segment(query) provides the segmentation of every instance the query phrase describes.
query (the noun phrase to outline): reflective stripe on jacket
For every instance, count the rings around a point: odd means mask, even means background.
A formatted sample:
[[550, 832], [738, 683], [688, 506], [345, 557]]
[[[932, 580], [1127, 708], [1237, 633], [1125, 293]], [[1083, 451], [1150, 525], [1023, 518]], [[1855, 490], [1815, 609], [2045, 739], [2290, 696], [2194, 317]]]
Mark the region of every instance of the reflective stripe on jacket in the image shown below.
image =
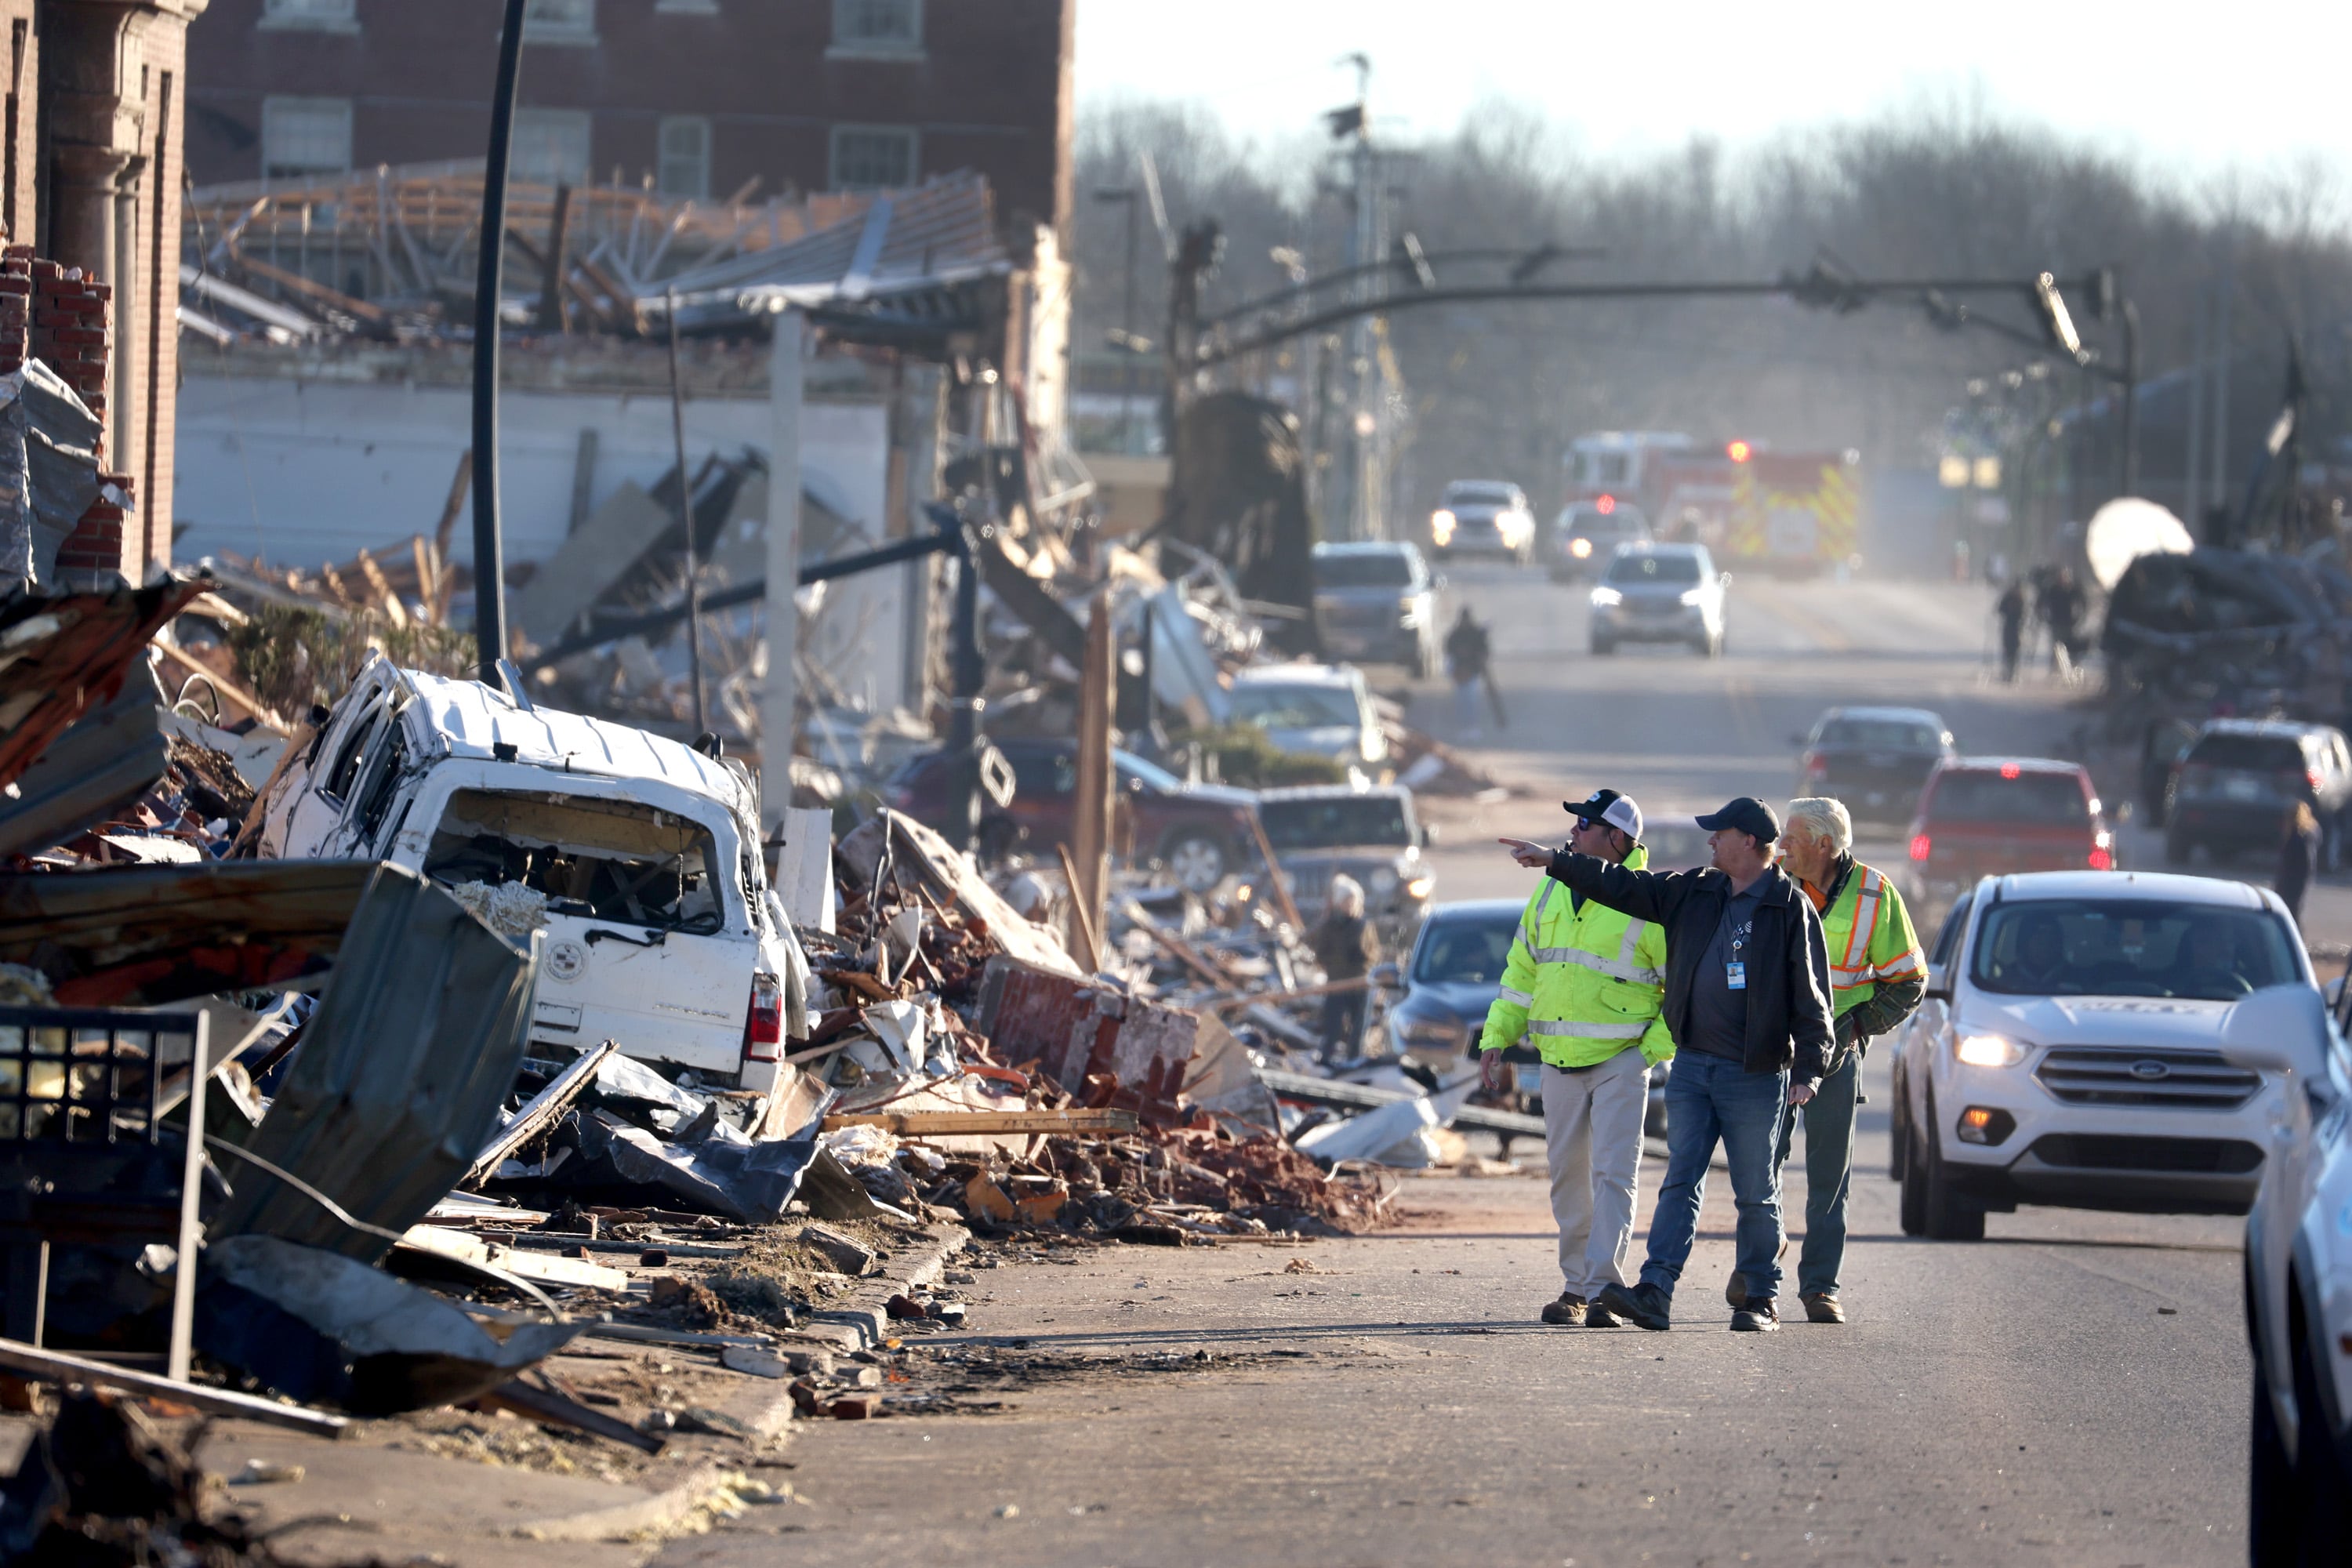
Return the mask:
[[1833, 1016], [1842, 1016], [1874, 994], [1879, 983], [1923, 977], [1926, 962], [1915, 930], [1898, 891], [1877, 870], [1855, 862], [1821, 915], [1830, 957]]
[[[1500, 994], [1490, 1006], [1478, 1048], [1495, 1051], [1528, 1040], [1546, 1062], [1559, 1068], [1591, 1067], [1636, 1044], [1653, 1065], [1672, 1056], [1675, 1045], [1661, 1017], [1666, 955], [1663, 928], [1585, 900], [1581, 907], [1561, 884], [1548, 877], [1528, 901], [1508, 955]], [[1624, 864], [1638, 869], [1646, 860], [1646, 850], [1637, 844]]]

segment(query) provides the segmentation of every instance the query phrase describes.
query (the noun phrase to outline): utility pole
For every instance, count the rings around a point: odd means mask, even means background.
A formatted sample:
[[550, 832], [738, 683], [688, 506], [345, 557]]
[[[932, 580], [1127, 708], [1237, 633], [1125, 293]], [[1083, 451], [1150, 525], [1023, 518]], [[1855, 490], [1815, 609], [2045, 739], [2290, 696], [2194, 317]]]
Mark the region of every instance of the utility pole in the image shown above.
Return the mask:
[[527, 0], [506, 0], [486, 164], [476, 296], [472, 403], [472, 472], [474, 490], [474, 563], [478, 679], [492, 687], [503, 687], [499, 664], [507, 653], [503, 598], [503, 556], [496, 470], [501, 300], [509, 167]]
[[804, 387], [805, 318], [799, 309], [787, 309], [775, 315], [770, 363], [772, 423], [763, 625], [768, 657], [761, 704], [761, 829], [765, 839], [781, 830], [793, 801], [791, 765], [796, 736], [798, 609], [794, 596], [801, 565], [802, 492], [801, 430]]
[[[1353, 540], [1372, 536], [1376, 502], [1370, 492], [1378, 416], [1373, 406], [1377, 384], [1376, 332], [1370, 312], [1358, 316], [1349, 326], [1347, 357], [1348, 411], [1339, 437], [1347, 455], [1342, 504], [1327, 516], [1327, 524], [1335, 525], [1337, 537]], [[1357, 304], [1375, 302], [1382, 285], [1376, 265], [1381, 257], [1381, 184], [1378, 156], [1370, 138], [1369, 84], [1371, 67], [1368, 55], [1359, 52], [1342, 57], [1338, 64], [1353, 66], [1358, 76], [1355, 103], [1325, 115], [1335, 139], [1350, 138], [1352, 216], [1347, 261], [1354, 279], [1351, 292]]]
[[1132, 187], [1097, 190], [1095, 199], [1099, 202], [1122, 204], [1125, 209], [1125, 278], [1119, 347], [1123, 357], [1121, 366], [1121, 408], [1118, 449], [1123, 453], [1134, 453], [1134, 367], [1137, 352], [1135, 328], [1139, 193]]
[[2211, 440], [2210, 446], [2210, 505], [2217, 508], [2227, 506], [2230, 436], [2230, 405], [2232, 351], [2231, 317], [2235, 269], [2234, 233], [2224, 240], [2231, 247], [2216, 293], [2214, 340], [2215, 382], [2212, 401]]
[[692, 721], [698, 740], [708, 731], [700, 637], [700, 592], [698, 549], [683, 419], [683, 395], [679, 359], [678, 300], [674, 289], [665, 289], [673, 433], [678, 487], [678, 513], [684, 536], [688, 641], [689, 658]]

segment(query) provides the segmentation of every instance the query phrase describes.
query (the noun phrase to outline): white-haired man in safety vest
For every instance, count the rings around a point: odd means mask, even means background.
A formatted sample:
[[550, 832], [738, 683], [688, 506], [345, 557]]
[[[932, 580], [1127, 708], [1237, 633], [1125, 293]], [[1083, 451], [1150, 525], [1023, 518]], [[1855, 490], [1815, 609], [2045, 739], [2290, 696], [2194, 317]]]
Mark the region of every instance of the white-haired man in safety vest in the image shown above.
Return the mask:
[[[1830, 956], [1835, 1045], [1828, 1071], [1813, 1099], [1801, 1108], [1806, 1140], [1806, 1234], [1798, 1270], [1800, 1293], [1811, 1322], [1844, 1322], [1838, 1279], [1846, 1234], [1853, 1132], [1863, 1058], [1869, 1040], [1895, 1027], [1919, 1005], [1926, 985], [1926, 963], [1915, 929], [1893, 881], [1853, 858], [1853, 826], [1846, 808], [1833, 798], [1810, 797], [1790, 801], [1781, 841], [1781, 863], [1820, 913]], [[1791, 1150], [1796, 1114], [1783, 1121], [1777, 1160], [1784, 1163]], [[1735, 1271], [1726, 1294], [1736, 1308], [1744, 1300], [1743, 1282]]]
[[[1620, 1321], [1594, 1300], [1603, 1287], [1626, 1283], [1650, 1068], [1672, 1056], [1675, 1042], [1661, 1017], [1667, 952], [1662, 928], [1582, 898], [1549, 876], [1528, 900], [1507, 958], [1499, 997], [1491, 1005], [1479, 1044], [1489, 1088], [1501, 1086], [1506, 1050], [1524, 1039], [1538, 1051], [1552, 1207], [1558, 1228], [1563, 1293], [1542, 1309], [1542, 1321], [1559, 1326], [1614, 1326]], [[1576, 820], [1569, 843], [1576, 851], [1639, 870], [1645, 861], [1640, 809], [1631, 798], [1606, 788], [1567, 808]]]

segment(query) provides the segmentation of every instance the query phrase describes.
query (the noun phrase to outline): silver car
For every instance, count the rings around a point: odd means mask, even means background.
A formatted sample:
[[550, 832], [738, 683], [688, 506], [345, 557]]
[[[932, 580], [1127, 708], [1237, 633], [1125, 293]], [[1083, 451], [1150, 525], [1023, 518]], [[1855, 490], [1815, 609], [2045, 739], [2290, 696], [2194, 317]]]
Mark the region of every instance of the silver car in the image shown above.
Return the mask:
[[1410, 542], [1347, 542], [1319, 543], [1313, 548], [1314, 612], [1318, 635], [1325, 651], [1340, 658], [1403, 665], [1412, 679], [1423, 679], [1436, 667], [1439, 638], [1435, 594], [1443, 580], [1433, 576], [1418, 547]]
[[1257, 726], [1277, 750], [1299, 755], [1319, 756], [1370, 774], [1384, 771], [1390, 754], [1385, 732], [1360, 670], [1353, 667], [1289, 663], [1254, 666], [1235, 675], [1229, 697], [1234, 721]]
[[1726, 591], [1731, 583], [1729, 574], [1718, 574], [1706, 547], [1697, 544], [1652, 543], [1625, 547], [1612, 559], [1590, 596], [1589, 647], [1594, 655], [1612, 655], [1621, 643], [1631, 641], [1680, 642], [1706, 658], [1720, 657], [1724, 643]]
[[2341, 1552], [2352, 1517], [2352, 1081], [2340, 1022], [2347, 1014], [2341, 989], [2333, 1019], [2318, 992], [2299, 984], [2259, 991], [2235, 1005], [2221, 1027], [2221, 1055], [2232, 1067], [2278, 1079], [2284, 1086], [2269, 1131], [2270, 1154], [2245, 1234], [2245, 1302], [2253, 1364], [2250, 1458], [2250, 1560], [2256, 1563], [2316, 1562]]

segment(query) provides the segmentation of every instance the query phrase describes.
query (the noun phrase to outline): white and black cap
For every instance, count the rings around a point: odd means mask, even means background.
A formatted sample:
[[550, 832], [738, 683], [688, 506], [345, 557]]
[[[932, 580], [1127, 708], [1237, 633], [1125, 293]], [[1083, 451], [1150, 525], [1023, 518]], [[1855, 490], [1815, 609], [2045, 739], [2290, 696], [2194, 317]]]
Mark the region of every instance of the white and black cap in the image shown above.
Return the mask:
[[1599, 820], [1625, 833], [1629, 838], [1639, 841], [1644, 823], [1641, 810], [1633, 798], [1612, 789], [1603, 788], [1596, 791], [1582, 803], [1563, 803], [1564, 809], [1580, 821]]

